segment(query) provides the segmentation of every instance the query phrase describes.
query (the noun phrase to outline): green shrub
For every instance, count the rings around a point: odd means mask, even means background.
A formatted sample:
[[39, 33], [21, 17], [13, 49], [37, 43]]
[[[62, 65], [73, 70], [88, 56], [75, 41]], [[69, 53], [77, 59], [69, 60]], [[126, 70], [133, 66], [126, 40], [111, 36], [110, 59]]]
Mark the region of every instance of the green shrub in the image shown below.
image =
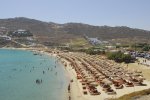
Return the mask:
[[108, 53], [107, 55], [108, 59], [113, 60], [120, 63], [122, 62], [129, 63], [133, 60], [131, 56], [132, 55], [126, 54], [125, 54], [119, 51], [119, 52]]
[[142, 51], [149, 51], [150, 50], [150, 46], [149, 45], [145, 45], [142, 49]]
[[105, 51], [103, 50], [97, 50], [93, 48], [88, 48], [90, 49], [85, 50], [86, 53], [92, 55], [101, 54], [105, 54]]

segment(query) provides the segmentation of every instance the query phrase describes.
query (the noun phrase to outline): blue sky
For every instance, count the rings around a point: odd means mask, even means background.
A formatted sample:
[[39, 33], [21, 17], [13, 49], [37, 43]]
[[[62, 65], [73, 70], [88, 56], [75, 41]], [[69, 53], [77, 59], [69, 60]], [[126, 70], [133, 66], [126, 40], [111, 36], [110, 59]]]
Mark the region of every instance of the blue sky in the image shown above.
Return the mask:
[[75, 22], [80, 22], [89, 24], [103, 26], [101, 25], [116, 26], [127, 26], [135, 28], [145, 29], [150, 30], [150, 0], [0, 0], [0, 19], [5, 18], [21, 17], [25, 17], [32, 18], [44, 21], [60, 23]]

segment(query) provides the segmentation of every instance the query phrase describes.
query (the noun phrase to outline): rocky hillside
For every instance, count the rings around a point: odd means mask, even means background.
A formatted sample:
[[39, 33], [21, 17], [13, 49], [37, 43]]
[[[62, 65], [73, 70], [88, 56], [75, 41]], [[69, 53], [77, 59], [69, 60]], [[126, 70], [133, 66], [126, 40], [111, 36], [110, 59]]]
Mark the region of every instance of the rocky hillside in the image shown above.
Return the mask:
[[149, 40], [150, 36], [150, 31], [143, 30], [139, 29], [135, 29], [127, 27], [122, 26], [120, 27], [99, 26], [95, 26], [79, 23], [72, 23], [60, 24], [49, 22], [45, 22], [33, 19], [24, 18], [22, 17], [17, 17], [19, 18], [1, 19], [0, 20], [0, 27], [7, 27], [9, 31], [20, 29], [23, 29], [30, 30], [39, 41], [49, 41], [61, 43], [63, 40], [63, 42], [67, 42], [71, 40], [70, 39], [80, 38], [85, 36], [86, 35], [90, 37], [98, 37], [99, 39], [106, 40], [118, 41], [127, 42], [131, 42], [128, 40], [136, 41], [150, 42]]

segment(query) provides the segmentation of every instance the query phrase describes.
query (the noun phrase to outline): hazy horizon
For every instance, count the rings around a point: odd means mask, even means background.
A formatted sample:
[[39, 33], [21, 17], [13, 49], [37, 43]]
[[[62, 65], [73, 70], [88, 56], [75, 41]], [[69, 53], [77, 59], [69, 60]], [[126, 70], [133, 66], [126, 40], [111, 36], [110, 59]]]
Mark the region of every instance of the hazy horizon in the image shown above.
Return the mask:
[[150, 29], [144, 29], [135, 27], [125, 26], [121, 26], [115, 25], [117, 26], [113, 25], [115, 26], [107, 25], [96, 25], [82, 22], [69, 22], [61, 23], [50, 21], [46, 21], [38, 19], [31, 18], [27, 17], [25, 17], [19, 16], [21, 17], [17, 17], [7, 18], [0, 18], [0, 20], [3, 19], [11, 19], [20, 18], [24, 18], [36, 20], [44, 22], [49, 23], [61, 24], [74, 23], [78, 23], [85, 24], [93, 26], [101, 26], [99, 27], [103, 26], [114, 27], [127, 27], [135, 29], [139, 29], [143, 30], [150, 31]]
[[67, 0], [60, 0], [62, 1], [56, 0], [38, 0], [40, 1], [34, 0], [15, 0], [9, 1], [11, 0], [4, 0], [6, 1], [1, 1], [0, 12], [2, 13], [0, 17], [0, 19], [10, 18], [19, 17], [23, 17], [40, 20], [41, 21], [49, 22], [53, 22], [62, 24], [70, 22], [83, 23], [98, 26], [103, 26], [105, 25], [114, 27], [115, 26], [127, 26], [133, 28], [137, 28], [146, 30], [150, 30], [150, 20], [149, 22], [150, 14], [149, 12], [150, 6], [149, 7], [150, 1], [148, 0], [136, 1], [138, 0], [129, 0], [123, 1], [125, 0], [94, 0], [90, 1], [82, 0], [71, 0], [73, 1]]

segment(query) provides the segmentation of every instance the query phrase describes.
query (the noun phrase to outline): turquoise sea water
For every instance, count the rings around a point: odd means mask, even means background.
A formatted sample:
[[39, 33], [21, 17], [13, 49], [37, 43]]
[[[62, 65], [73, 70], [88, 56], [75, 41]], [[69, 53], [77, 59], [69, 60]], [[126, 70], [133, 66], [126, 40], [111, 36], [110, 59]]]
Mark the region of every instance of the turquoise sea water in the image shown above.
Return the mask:
[[[65, 72], [61, 63], [57, 62], [55, 57], [51, 57], [43, 54], [42, 56], [40, 55], [33, 55], [33, 52], [29, 51], [18, 50], [0, 49], [0, 100], [64, 100], [68, 82], [67, 79]], [[38, 79], [42, 80], [42, 81], [41, 85], [36, 83], [36, 79]]]

